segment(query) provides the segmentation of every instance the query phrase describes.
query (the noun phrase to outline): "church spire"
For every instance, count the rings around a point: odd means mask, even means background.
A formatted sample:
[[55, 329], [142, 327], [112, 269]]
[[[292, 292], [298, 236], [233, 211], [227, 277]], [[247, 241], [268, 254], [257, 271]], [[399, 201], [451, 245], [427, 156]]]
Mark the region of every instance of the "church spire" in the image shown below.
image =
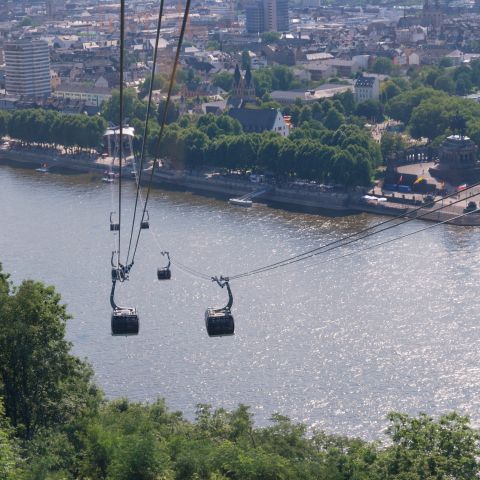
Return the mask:
[[250, 87], [251, 82], [252, 78], [251, 70], [249, 65], [247, 65], [245, 75], [245, 82], [247, 87]]
[[238, 64], [236, 64], [234, 75], [234, 84], [238, 86], [241, 79], [241, 76]]

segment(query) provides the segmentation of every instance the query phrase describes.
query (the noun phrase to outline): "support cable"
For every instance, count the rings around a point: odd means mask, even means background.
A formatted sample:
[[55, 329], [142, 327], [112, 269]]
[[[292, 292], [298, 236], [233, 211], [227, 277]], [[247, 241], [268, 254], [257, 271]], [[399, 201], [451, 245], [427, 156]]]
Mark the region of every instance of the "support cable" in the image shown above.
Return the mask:
[[[366, 246], [344, 254], [332, 257], [328, 259], [308, 264], [302, 268], [307, 269], [312, 268], [318, 265], [329, 263], [338, 260], [351, 256], [391, 243], [414, 235], [447, 223], [467, 216], [471, 214], [480, 214], [480, 208], [468, 212], [466, 212], [445, 220], [431, 224], [423, 228], [415, 230], [399, 236], [397, 236], [375, 244]], [[270, 274], [273, 275], [280, 272], [274, 272]]]
[[118, 246], [117, 265], [120, 269], [121, 243], [121, 224], [122, 202], [122, 171], [123, 149], [123, 117], [124, 113], [123, 109], [124, 103], [124, 64], [125, 34], [125, 0], [120, 0], [120, 63], [119, 67], [120, 71], [119, 110], [119, 139], [120, 143], [119, 148], [119, 183], [118, 206], [119, 225], [118, 236]]
[[150, 118], [153, 93], [154, 80], [158, 54], [158, 48], [163, 14], [164, 0], [161, 0], [160, 3], [156, 34], [155, 45], [153, 57], [153, 62], [149, 90], [147, 109], [145, 121], [144, 130], [142, 141], [140, 160], [138, 178], [136, 174], [137, 186], [134, 210], [127, 255], [126, 261], [126, 265], [129, 265], [129, 260], [133, 237], [133, 235], [140, 192], [140, 186], [143, 170], [148, 132], [148, 125]]
[[[443, 205], [443, 201], [460, 193], [456, 192], [418, 207], [412, 210], [376, 224], [344, 237], [286, 259], [282, 260], [242, 273], [230, 276], [230, 280], [234, 280], [250, 276], [301, 261], [312, 257], [350, 244], [405, 224], [442, 210], [465, 200], [461, 198], [447, 205]], [[411, 216], [421, 210], [434, 205], [442, 202], [441, 206], [435, 209], [427, 211], [419, 215]], [[402, 219], [406, 221], [388, 226], [379, 230], [377, 228]], [[480, 181], [461, 191], [460, 194], [480, 185]], [[328, 248], [328, 250], [323, 249]]]
[[[160, 146], [166, 124], [167, 114], [170, 103], [178, 65], [180, 53], [185, 33], [190, 8], [191, 0], [186, 0], [185, 9], [179, 38], [171, 74], [165, 107], [163, 112], [162, 119], [160, 126], [160, 129], [155, 148], [155, 155], [150, 175], [148, 187], [142, 214], [141, 223], [144, 219], [152, 186], [155, 168], [158, 162]], [[143, 229], [139, 228], [130, 266], [133, 265], [142, 230]]]

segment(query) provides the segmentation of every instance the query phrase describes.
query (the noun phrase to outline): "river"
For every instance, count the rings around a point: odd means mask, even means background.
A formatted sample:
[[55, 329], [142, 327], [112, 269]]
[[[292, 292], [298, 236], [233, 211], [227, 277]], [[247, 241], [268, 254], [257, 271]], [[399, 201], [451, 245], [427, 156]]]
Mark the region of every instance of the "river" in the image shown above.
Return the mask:
[[[207, 336], [203, 319], [205, 307], [226, 304], [226, 292], [211, 282], [201, 281], [173, 268], [171, 282], [157, 282], [156, 267], [165, 263], [156, 243], [170, 252], [173, 258], [210, 275], [233, 274], [284, 258], [374, 224], [383, 218], [364, 215], [336, 218], [286, 212], [256, 205], [251, 210], [229, 206], [226, 202], [181, 192], [153, 190], [149, 209], [151, 230], [143, 233], [131, 280], [118, 288], [118, 303], [137, 306], [140, 316], [140, 334], [136, 337], [110, 337], [110, 256], [113, 245], [107, 216], [112, 208], [112, 188], [90, 175], [45, 174], [0, 165], [0, 261], [16, 283], [31, 277], [56, 286], [73, 317], [66, 330], [76, 355], [88, 359], [96, 372], [96, 380], [110, 398], [125, 397], [138, 401], [150, 401], [163, 396], [171, 409], [183, 411], [188, 418], [193, 418], [197, 402], [233, 409], [240, 403], [251, 405], [257, 423], [265, 426], [274, 411], [328, 432], [380, 439], [386, 424], [385, 415], [393, 409], [413, 413], [424, 411], [436, 415], [453, 409], [470, 414], [476, 425], [480, 419], [480, 325], [479, 321], [480, 247], [479, 229], [442, 225], [390, 244], [356, 255], [307, 268], [301, 264], [232, 283], [236, 336], [212, 339]], [[371, 240], [377, 241], [429, 225], [415, 220]], [[135, 185], [128, 181], [123, 196], [124, 210], [132, 212]]]

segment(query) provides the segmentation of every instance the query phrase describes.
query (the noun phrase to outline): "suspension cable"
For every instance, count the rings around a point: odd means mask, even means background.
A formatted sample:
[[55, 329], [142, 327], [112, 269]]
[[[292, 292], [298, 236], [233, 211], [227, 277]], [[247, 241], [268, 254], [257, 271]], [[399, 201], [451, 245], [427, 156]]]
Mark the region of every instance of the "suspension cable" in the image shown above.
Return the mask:
[[118, 205], [119, 205], [118, 212], [119, 220], [117, 265], [120, 269], [121, 241], [121, 228], [122, 190], [122, 170], [123, 148], [123, 119], [124, 111], [123, 113], [124, 93], [124, 54], [125, 42], [124, 38], [125, 34], [125, 0], [120, 0], [120, 64], [119, 66], [120, 72], [119, 107], [119, 115], [120, 119], [119, 128], [119, 139], [120, 143], [119, 148], [119, 182]]
[[[447, 205], [443, 205], [444, 200], [458, 193], [466, 192], [480, 183], [474, 184], [462, 191], [446, 196], [388, 220], [384, 221], [343, 238], [331, 242], [324, 245], [290, 258], [281, 262], [276, 262], [267, 266], [253, 270], [247, 274], [241, 275], [230, 276], [230, 281], [271, 271], [279, 268], [288, 266], [331, 251], [365, 239], [369, 237], [400, 226], [415, 220], [421, 219], [425, 216], [445, 209], [450, 206], [466, 200], [461, 198]], [[172, 260], [172, 264], [176, 265], [181, 270], [201, 280], [210, 281], [211, 275], [196, 270], [176, 260]], [[438, 208], [427, 211], [414, 217], [405, 217], [424, 208], [441, 202], [443, 203]], [[370, 231], [397, 219], [405, 219], [404, 222], [394, 224], [386, 228], [372, 232]], [[443, 224], [464, 216], [472, 212], [467, 212], [463, 215], [455, 216], [438, 223]], [[152, 231], [151, 233], [157, 246], [161, 250], [158, 240]], [[380, 245], [393, 241], [398, 238], [383, 241]], [[359, 238], [352, 238], [364, 233], [371, 232]], [[357, 250], [360, 252], [371, 247], [371, 246]], [[471, 197], [477, 197], [480, 193], [471, 195]], [[354, 254], [358, 251], [356, 250], [346, 255]], [[307, 265], [307, 268], [320, 262]], [[326, 250], [321, 250], [331, 246]], [[333, 258], [343, 258], [343, 256]]]
[[[155, 153], [149, 180], [144, 206], [142, 212], [141, 223], [144, 219], [153, 181], [155, 168], [158, 162], [160, 146], [166, 124], [167, 114], [170, 103], [178, 65], [180, 53], [186, 28], [190, 8], [191, 0], [186, 0], [184, 15], [182, 20], [182, 24], [173, 65], [170, 79], [166, 101], [160, 126], [160, 130], [155, 147]], [[133, 265], [134, 260], [138, 246], [142, 230], [143, 229], [139, 228], [130, 266]]]
[[[318, 265], [329, 263], [338, 260], [351, 256], [353, 256], [372, 249], [406, 238], [425, 231], [450, 222], [453, 220], [459, 219], [474, 213], [476, 214], [480, 213], [480, 207], [476, 209], [468, 212], [466, 212], [440, 222], [436, 222], [425, 227], [383, 241], [372, 245], [368, 245], [362, 248], [336, 256], [320, 261], [311, 263], [304, 266], [304, 269], [312, 268]], [[273, 275], [280, 272], [271, 272], [270, 275]], [[478, 193], [474, 196], [480, 195]]]
[[148, 134], [148, 125], [150, 117], [153, 93], [154, 80], [158, 54], [158, 49], [164, 6], [164, 0], [161, 0], [160, 3], [156, 34], [155, 44], [152, 69], [150, 80], [148, 100], [141, 150], [138, 178], [136, 174], [137, 185], [135, 202], [128, 249], [126, 263], [128, 266], [135, 224], [135, 223], [140, 191], [140, 186], [143, 170], [146, 145]]
[[[295, 263], [334, 249], [342, 247], [396, 227], [439, 211], [465, 200], [460, 199], [450, 203], [449, 205], [443, 205], [443, 201], [460, 193], [465, 192], [475, 187], [480, 185], [479, 181], [464, 190], [450, 194], [441, 198], [415, 208], [411, 211], [402, 213], [394, 217], [353, 233], [341, 238], [286, 259], [281, 260], [246, 272], [230, 276], [231, 280], [250, 276], [287, 265], [291, 263]], [[435, 209], [427, 211], [419, 215], [411, 216], [419, 211], [439, 203], [442, 202], [441, 206]], [[405, 221], [388, 226], [379, 230], [375, 229], [395, 221], [404, 219]], [[333, 247], [325, 251], [322, 250], [329, 247]]]

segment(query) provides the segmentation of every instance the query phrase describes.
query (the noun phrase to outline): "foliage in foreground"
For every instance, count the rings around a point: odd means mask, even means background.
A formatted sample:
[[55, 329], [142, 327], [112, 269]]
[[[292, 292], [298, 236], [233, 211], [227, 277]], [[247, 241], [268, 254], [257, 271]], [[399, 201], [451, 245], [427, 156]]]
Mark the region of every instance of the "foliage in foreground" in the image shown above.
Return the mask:
[[0, 266], [0, 399], [0, 471], [0, 480], [31, 479], [187, 480], [191, 479], [220, 480], [230, 479], [261, 480], [303, 479], [340, 480], [410, 480], [473, 479], [479, 475], [479, 435], [469, 424], [468, 418], [452, 413], [436, 419], [424, 414], [414, 417], [399, 413], [389, 414], [388, 444], [331, 435], [316, 430], [307, 435], [306, 425], [293, 423], [286, 417], [274, 414], [268, 427], [255, 429], [249, 407], [242, 405], [232, 412], [198, 404], [195, 422], [187, 421], [181, 413], [169, 411], [162, 399], [148, 405], [129, 402], [125, 400], [104, 401], [92, 382], [90, 367], [70, 354], [70, 345], [64, 338], [67, 313], [55, 290], [37, 282], [25, 281], [18, 288], [12, 285]]

